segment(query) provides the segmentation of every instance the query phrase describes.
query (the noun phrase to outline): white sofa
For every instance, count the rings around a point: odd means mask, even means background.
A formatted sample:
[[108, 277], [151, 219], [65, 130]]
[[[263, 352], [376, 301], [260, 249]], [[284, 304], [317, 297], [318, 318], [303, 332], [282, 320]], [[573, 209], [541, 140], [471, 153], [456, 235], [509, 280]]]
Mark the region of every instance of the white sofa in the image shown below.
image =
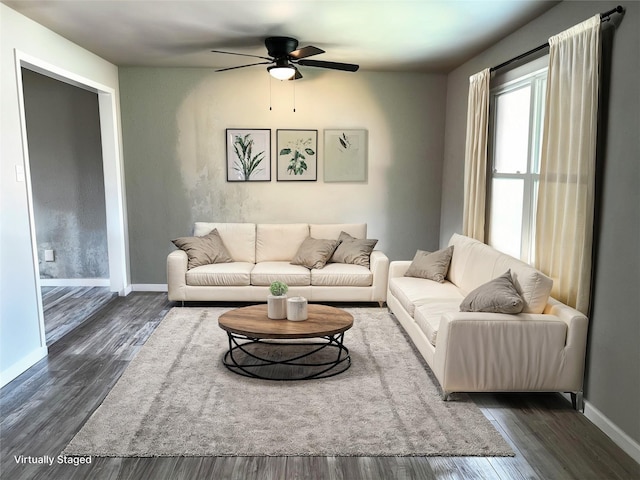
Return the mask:
[[367, 238], [367, 224], [300, 224], [211, 223], [197, 222], [194, 228], [194, 236], [203, 236], [216, 229], [234, 262], [220, 263], [199, 266], [188, 270], [188, 255], [182, 250], [175, 250], [169, 254], [167, 260], [168, 298], [172, 301], [266, 301], [271, 281], [283, 281], [289, 285], [289, 296], [302, 296], [313, 302], [377, 302], [382, 306], [386, 298], [389, 260], [383, 252], [376, 250], [371, 251], [369, 268], [361, 265], [341, 263], [328, 263], [322, 269], [311, 269], [290, 263], [306, 237], [337, 240], [342, 230], [357, 239]]
[[[582, 394], [588, 320], [582, 313], [549, 297], [552, 281], [531, 266], [468, 237], [454, 234], [449, 243], [454, 248], [448, 272], [444, 283], [404, 276], [412, 261], [395, 261], [390, 263], [387, 303], [433, 371], [441, 386], [444, 400], [453, 392], [525, 392], [535, 391], [570, 392], [575, 409], [582, 408]], [[515, 314], [460, 312], [460, 304], [467, 294], [479, 286], [503, 274], [510, 268], [514, 285], [524, 301], [523, 313]]]

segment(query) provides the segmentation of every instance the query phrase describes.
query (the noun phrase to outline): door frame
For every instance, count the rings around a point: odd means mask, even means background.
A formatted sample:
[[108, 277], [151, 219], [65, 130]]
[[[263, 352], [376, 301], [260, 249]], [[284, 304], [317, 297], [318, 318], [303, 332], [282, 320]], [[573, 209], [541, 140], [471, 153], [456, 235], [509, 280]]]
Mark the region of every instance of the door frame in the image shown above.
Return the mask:
[[15, 54], [16, 82], [18, 86], [19, 104], [25, 180], [27, 189], [27, 199], [36, 293], [38, 300], [41, 346], [46, 347], [46, 343], [37, 245], [30, 168], [30, 160], [28, 147], [22, 76], [22, 67], [29, 70], [97, 94], [99, 110], [102, 149], [109, 266], [109, 282], [110, 290], [124, 297], [132, 291], [130, 276], [130, 267], [128, 237], [128, 225], [126, 213], [126, 198], [124, 184], [124, 172], [121, 148], [117, 98], [115, 89], [99, 83], [41, 60], [16, 49]]

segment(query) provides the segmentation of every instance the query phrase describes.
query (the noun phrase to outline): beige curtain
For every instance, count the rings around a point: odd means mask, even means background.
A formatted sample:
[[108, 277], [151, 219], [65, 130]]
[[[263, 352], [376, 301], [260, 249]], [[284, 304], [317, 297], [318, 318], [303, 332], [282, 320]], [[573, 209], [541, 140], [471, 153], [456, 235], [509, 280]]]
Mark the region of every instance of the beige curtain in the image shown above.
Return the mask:
[[490, 69], [486, 69], [470, 77], [470, 83], [468, 101], [466, 142], [465, 153], [464, 198], [463, 225], [463, 234], [483, 242], [485, 241], [485, 217], [488, 134]]
[[536, 239], [535, 266], [554, 279], [553, 296], [586, 314], [589, 307], [592, 258], [595, 172], [600, 44], [600, 16], [596, 16], [549, 39], [550, 51], [546, 98], [540, 178], [536, 219]]

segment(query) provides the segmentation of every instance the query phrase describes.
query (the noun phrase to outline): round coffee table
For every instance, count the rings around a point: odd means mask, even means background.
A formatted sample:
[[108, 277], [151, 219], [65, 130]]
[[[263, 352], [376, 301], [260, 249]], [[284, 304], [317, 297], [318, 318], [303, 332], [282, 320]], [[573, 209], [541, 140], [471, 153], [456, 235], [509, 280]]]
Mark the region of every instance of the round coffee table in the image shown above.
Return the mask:
[[[344, 332], [353, 326], [353, 316], [343, 310], [325, 305], [312, 304], [308, 305], [308, 319], [304, 321], [272, 320], [267, 317], [267, 304], [261, 304], [234, 309], [219, 316], [219, 326], [228, 333], [229, 349], [223, 357], [223, 363], [229, 370], [240, 375], [269, 380], [304, 380], [330, 377], [346, 371], [350, 366], [351, 362], [348, 348], [343, 345]], [[324, 339], [324, 341], [309, 342], [296, 340], [313, 338]], [[269, 375], [270, 371], [281, 375]], [[280, 342], [276, 340], [289, 340], [289, 342]], [[282, 375], [283, 368], [287, 372]]]

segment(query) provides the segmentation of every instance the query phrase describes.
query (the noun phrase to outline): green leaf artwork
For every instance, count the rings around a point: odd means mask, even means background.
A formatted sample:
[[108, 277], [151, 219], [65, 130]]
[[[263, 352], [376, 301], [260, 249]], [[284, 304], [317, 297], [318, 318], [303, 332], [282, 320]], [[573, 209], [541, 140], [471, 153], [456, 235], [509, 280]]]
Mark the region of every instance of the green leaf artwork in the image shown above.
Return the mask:
[[343, 131], [342, 136], [339, 136], [338, 139], [343, 149], [347, 150], [351, 147], [351, 143], [345, 133]]
[[263, 151], [253, 155], [254, 140], [251, 138], [251, 134], [247, 134], [243, 136], [239, 135], [235, 136], [233, 146], [237, 159], [234, 163], [234, 170], [241, 174], [244, 181], [249, 181], [252, 175], [260, 172], [263, 168], [259, 168], [261, 163], [264, 158], [265, 152]]
[[311, 137], [306, 138], [300, 138], [289, 142], [288, 147], [280, 149], [279, 156], [288, 155], [292, 155], [287, 166], [287, 173], [290, 175], [303, 175], [309, 167], [305, 161], [307, 158], [305, 154], [310, 156], [315, 155], [315, 151], [309, 147], [313, 141]]

